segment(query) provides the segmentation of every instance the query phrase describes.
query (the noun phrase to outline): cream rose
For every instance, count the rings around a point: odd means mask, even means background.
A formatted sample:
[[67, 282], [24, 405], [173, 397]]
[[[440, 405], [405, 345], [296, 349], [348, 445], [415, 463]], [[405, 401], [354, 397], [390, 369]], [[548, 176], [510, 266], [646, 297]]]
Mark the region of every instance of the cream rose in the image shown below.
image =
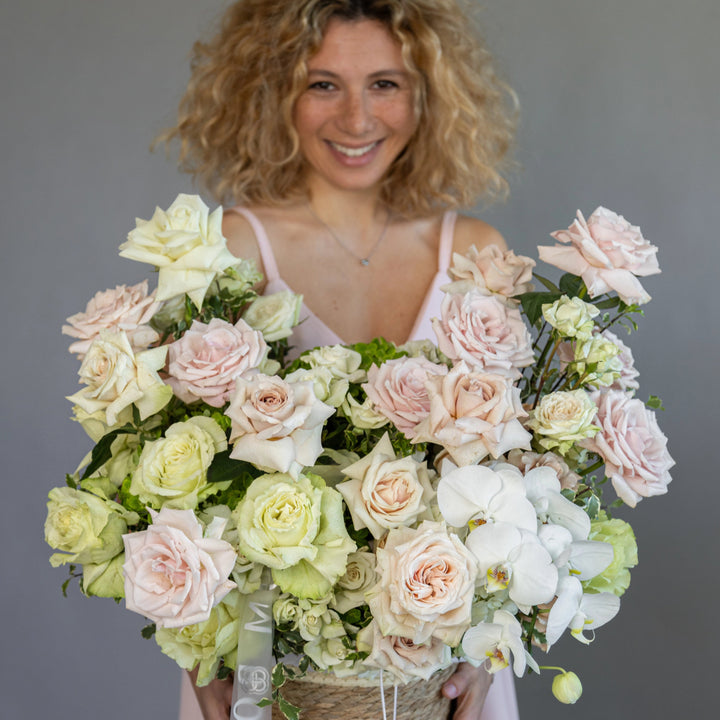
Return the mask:
[[611, 390], [593, 395], [597, 406], [596, 421], [600, 427], [600, 432], [582, 443], [583, 447], [599, 454], [605, 463], [606, 474], [611, 480], [616, 493], [627, 504], [633, 508], [642, 498], [666, 493], [671, 479], [669, 471], [675, 464], [667, 449], [667, 439], [658, 426], [655, 413], [647, 408], [642, 401], [630, 397], [622, 391]]
[[431, 486], [426, 464], [418, 462], [411, 457], [397, 458], [387, 432], [367, 456], [343, 469], [343, 473], [350, 479], [337, 485], [336, 489], [342, 494], [351, 513], [355, 529], [368, 528], [375, 539], [382, 537], [389, 529], [412, 525], [420, 519], [432, 519], [429, 507], [435, 494]]
[[364, 429], [376, 429], [384, 426], [388, 424], [388, 418], [375, 410], [371, 399], [366, 397], [361, 404], [348, 393], [340, 406], [341, 411], [354, 427]]
[[555, 302], [541, 305], [544, 319], [563, 337], [577, 338], [581, 340], [588, 340], [592, 337], [594, 326], [594, 318], [601, 312], [595, 306], [587, 303], [577, 297], [571, 298], [564, 296]]
[[271, 568], [274, 581], [282, 590], [300, 597], [318, 599], [328, 594], [338, 579], [345, 573], [347, 557], [356, 547], [346, 532], [343, 516], [342, 498], [338, 492], [326, 486], [320, 477], [301, 475], [295, 479], [285, 473], [260, 476], [254, 480], [233, 512], [233, 518], [238, 529], [239, 548], [248, 559]]
[[632, 225], [620, 215], [599, 206], [587, 221], [579, 210], [576, 219], [568, 229], [551, 233], [555, 239], [571, 246], [542, 246], [538, 247], [540, 259], [565, 271], [582, 277], [592, 298], [614, 290], [626, 304], [643, 304], [651, 299], [636, 277], [660, 273], [656, 257], [657, 249], [644, 238], [639, 227]]
[[608, 330], [601, 332], [605, 338], [614, 344], [619, 350], [617, 357], [618, 368], [620, 375], [612, 384], [609, 389], [627, 391], [631, 394], [640, 387], [637, 380], [639, 373], [634, 365], [634, 360], [631, 349], [616, 335]]
[[429, 679], [434, 673], [451, 665], [452, 661], [452, 652], [450, 647], [437, 638], [431, 638], [426, 642], [416, 644], [410, 639], [393, 635], [383, 636], [376, 622], [372, 622], [358, 633], [357, 640], [358, 650], [371, 653], [363, 662], [364, 666], [389, 672], [395, 681], [405, 684], [415, 678]]
[[430, 400], [430, 415], [417, 426], [413, 442], [431, 442], [441, 444], [450, 454], [457, 465], [468, 465], [477, 463], [489, 455], [496, 458], [513, 448], [529, 449], [531, 436], [522, 426], [518, 418], [527, 415], [520, 403], [519, 390], [504, 376], [471, 371], [462, 361], [446, 375], [429, 377], [427, 383]]
[[164, 508], [159, 512], [150, 509], [153, 523], [144, 531], [123, 535], [126, 557], [124, 566], [126, 607], [154, 621], [159, 628], [180, 627], [208, 620], [212, 609], [236, 585], [228, 579], [234, 565], [236, 553], [230, 544], [220, 539], [225, 523], [218, 519], [204, 529], [191, 510], [179, 510]]
[[475, 289], [465, 294], [445, 295], [441, 308], [441, 319], [433, 318], [433, 327], [438, 340], [438, 348], [448, 357], [455, 361], [463, 361], [475, 370], [481, 370], [514, 378], [520, 378], [520, 368], [530, 365], [534, 360], [530, 335], [519, 311], [508, 307], [494, 296], [484, 296]]
[[101, 330], [116, 331], [121, 330], [125, 331], [131, 346], [135, 350], [144, 349], [159, 340], [159, 335], [148, 323], [160, 307], [160, 303], [156, 302], [153, 294], [148, 295], [148, 284], [145, 280], [140, 283], [130, 287], [123, 285], [97, 293], [88, 303], [84, 312], [78, 313], [67, 318], [67, 325], [63, 325], [62, 333], [78, 339], [70, 345], [69, 352], [78, 354], [81, 360], [87, 352], [92, 342], [99, 334]]
[[377, 566], [382, 574], [379, 582], [368, 594], [368, 604], [383, 635], [397, 635], [410, 639], [415, 643], [424, 643], [434, 637], [451, 646], [456, 646], [469, 626], [477, 569], [476, 561], [456, 535], [448, 533], [444, 523], [425, 521], [418, 529], [400, 528], [389, 531], [384, 548], [377, 548]]
[[417, 425], [429, 415], [430, 403], [426, 383], [429, 375], [447, 375], [447, 366], [433, 363], [422, 357], [405, 357], [389, 360], [380, 366], [372, 365], [368, 372], [368, 382], [362, 386], [373, 405], [373, 409], [386, 417], [410, 440], [414, 437]]
[[317, 398], [325, 404], [335, 408], [339, 407], [344, 401], [349, 388], [349, 383], [347, 380], [337, 379], [327, 367], [315, 367], [311, 369], [300, 368], [285, 376], [285, 381], [291, 383], [307, 381], [312, 382], [314, 392]]
[[243, 319], [233, 325], [219, 318], [212, 318], [208, 324], [195, 320], [181, 338], [168, 347], [168, 382], [177, 397], [185, 403], [192, 403], [200, 400], [214, 407], [222, 407], [228, 400], [235, 386], [235, 379], [242, 374], [259, 366], [267, 355], [268, 348], [260, 332], [251, 328]]
[[258, 374], [248, 378], [237, 378], [235, 392], [225, 413], [232, 421], [230, 441], [233, 445], [232, 458], [252, 463], [264, 469], [297, 474], [302, 466], [312, 466], [322, 451], [321, 436], [323, 424], [336, 410], [317, 399], [311, 382], [287, 382], [279, 378]]
[[143, 420], [163, 408], [172, 396], [172, 389], [163, 383], [157, 372], [164, 365], [167, 348], [158, 347], [135, 354], [124, 332], [113, 333], [101, 331], [99, 337], [93, 341], [81, 365], [79, 372], [80, 381], [87, 387], [66, 398], [91, 415], [99, 411], [105, 414], [105, 423], [111, 427], [116, 424], [121, 413], [134, 404]]
[[216, 453], [227, 449], [227, 442], [224, 431], [211, 417], [193, 416], [186, 421], [173, 424], [166, 430], [164, 438], [148, 442], [144, 445], [137, 467], [132, 475], [130, 490], [144, 504], [157, 509], [164, 507], [180, 509], [194, 509], [207, 493], [207, 472]]
[[366, 380], [366, 373], [361, 368], [362, 356], [358, 352], [340, 345], [320, 347], [307, 352], [302, 355], [301, 360], [312, 368], [323, 367], [328, 368], [335, 378], [353, 383], [358, 383]]
[[512, 250], [504, 250], [491, 243], [478, 251], [474, 244], [465, 255], [453, 253], [453, 263], [448, 273], [453, 282], [442, 289], [446, 292], [463, 293], [475, 288], [483, 294], [496, 294], [504, 298], [508, 298], [528, 292], [532, 289], [532, 271], [536, 264], [530, 257], [516, 256]]
[[226, 249], [226, 241], [222, 234], [222, 208], [217, 208], [213, 213], [197, 195], [180, 194], [166, 212], [157, 207], [151, 220], [136, 219], [136, 229], [129, 233], [127, 241], [120, 246], [120, 255], [126, 258], [148, 263], [159, 268], [158, 286], [156, 296], [157, 301], [164, 301], [178, 295], [187, 294], [198, 309], [202, 306], [203, 299], [216, 274], [238, 264], [238, 260]]
[[376, 563], [376, 558], [374, 553], [366, 551], [353, 552], [348, 556], [345, 574], [336, 583], [333, 596], [329, 606], [342, 614], [351, 609], [365, 604], [365, 593], [377, 582]]
[[292, 328], [298, 324], [302, 303], [302, 295], [298, 295], [288, 290], [256, 298], [243, 315], [243, 319], [251, 327], [261, 332], [268, 343], [288, 337], [292, 334]]
[[595, 404], [584, 390], [560, 391], [545, 395], [532, 413], [527, 423], [539, 437], [538, 442], [544, 449], [551, 450], [556, 448], [559, 453], [565, 455], [574, 443], [592, 436], [600, 429], [593, 422], [596, 410]]

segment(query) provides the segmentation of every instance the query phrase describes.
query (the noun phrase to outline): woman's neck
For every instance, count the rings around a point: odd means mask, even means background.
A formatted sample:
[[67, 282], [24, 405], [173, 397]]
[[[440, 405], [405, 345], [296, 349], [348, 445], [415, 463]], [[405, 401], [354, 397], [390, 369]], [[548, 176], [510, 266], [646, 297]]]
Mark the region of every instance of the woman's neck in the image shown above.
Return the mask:
[[348, 190], [331, 186], [319, 180], [309, 184], [309, 209], [311, 213], [337, 232], [345, 234], [349, 237], [363, 238], [364, 231], [370, 231], [378, 225], [386, 222], [388, 210], [380, 200], [378, 187], [358, 190]]

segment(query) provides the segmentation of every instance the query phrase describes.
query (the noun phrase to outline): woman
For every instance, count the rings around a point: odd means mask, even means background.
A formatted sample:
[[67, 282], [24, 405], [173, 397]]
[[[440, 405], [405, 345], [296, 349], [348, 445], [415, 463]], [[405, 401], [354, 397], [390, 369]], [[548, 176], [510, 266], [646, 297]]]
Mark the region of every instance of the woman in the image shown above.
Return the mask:
[[[208, 44], [196, 44], [190, 85], [181, 105], [179, 125], [167, 135], [180, 140], [181, 166], [199, 178], [219, 202], [235, 208], [225, 214], [224, 231], [230, 250], [239, 257], [253, 257], [266, 275], [266, 293], [289, 287], [304, 295], [304, 318], [292, 340], [300, 350], [320, 344], [366, 341], [380, 335], [397, 343], [433, 337], [429, 321], [437, 313], [451, 253], [504, 242], [495, 229], [472, 217], [456, 216], [454, 209], [503, 192], [506, 184], [499, 172], [512, 138], [513, 95], [494, 75], [488, 54], [468, 31], [469, 23], [454, 0], [242, 0], [229, 7], [218, 33]], [[455, 720], [479, 719], [491, 677], [463, 663], [442, 689], [448, 697], [458, 697]], [[518, 716], [511, 675], [508, 669], [497, 676], [482, 713], [483, 720], [509, 720]], [[231, 684], [217, 682], [195, 691], [205, 720], [227, 719]], [[201, 718], [200, 711], [185, 687], [181, 718]]]

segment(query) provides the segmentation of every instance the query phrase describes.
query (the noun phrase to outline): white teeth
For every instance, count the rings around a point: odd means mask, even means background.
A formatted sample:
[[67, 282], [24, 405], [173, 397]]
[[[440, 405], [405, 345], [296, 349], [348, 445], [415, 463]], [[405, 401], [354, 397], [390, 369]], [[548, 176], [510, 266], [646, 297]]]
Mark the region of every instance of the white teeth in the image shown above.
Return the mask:
[[333, 148], [344, 155], [351, 157], [359, 157], [373, 149], [378, 144], [378, 140], [368, 145], [360, 148], [351, 148], [343, 146], [333, 142], [330, 143]]

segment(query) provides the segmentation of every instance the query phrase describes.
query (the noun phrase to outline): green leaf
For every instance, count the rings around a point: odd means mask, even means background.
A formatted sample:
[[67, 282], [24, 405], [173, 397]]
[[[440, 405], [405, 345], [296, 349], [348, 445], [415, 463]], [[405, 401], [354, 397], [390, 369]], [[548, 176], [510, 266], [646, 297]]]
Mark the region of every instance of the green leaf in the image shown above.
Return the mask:
[[154, 622], [143, 627], [141, 631], [141, 634], [144, 639], [151, 639], [155, 635], [156, 631], [156, 625]]
[[112, 455], [111, 448], [112, 444], [118, 435], [123, 434], [131, 434], [137, 432], [133, 426], [128, 424], [120, 428], [111, 431], [101, 438], [92, 450], [91, 460], [80, 479], [84, 479], [91, 476], [110, 459]]
[[536, 325], [542, 316], [542, 304], [552, 304], [562, 296], [558, 293], [542, 292], [529, 292], [521, 295], [516, 298], [520, 300], [523, 310], [531, 325]]
[[558, 295], [562, 294], [559, 288], [553, 283], [548, 279], [536, 273], [533, 273], [533, 278], [536, 279], [543, 285], [551, 292]]
[[288, 720], [299, 720], [300, 716], [301, 708], [284, 699], [278, 692], [278, 705], [280, 710], [287, 719]]
[[69, 474], [66, 474], [65, 479], [66, 477], [66, 485], [71, 488], [73, 489], [77, 489], [77, 484], [73, 476]]
[[650, 408], [656, 410], [665, 410], [660, 397], [654, 395], [650, 395], [649, 399], [647, 400], [646, 405]]
[[63, 596], [67, 598], [67, 591], [69, 584], [73, 578], [69, 576], [63, 583], [61, 587], [62, 592]]
[[285, 666], [281, 663], [277, 663], [274, 667], [272, 673], [272, 685], [277, 688], [281, 687], [285, 684], [286, 680]]
[[561, 292], [571, 298], [580, 296], [583, 290], [586, 290], [583, 280], [579, 277], [570, 273], [566, 273], [560, 278], [559, 287]]
[[144, 517], [147, 515], [147, 510], [145, 505], [140, 501], [138, 497], [130, 492], [131, 477], [129, 474], [123, 482], [118, 493], [118, 501], [127, 509], [136, 512]]
[[[592, 303], [596, 307], [601, 310], [607, 310], [611, 308], [617, 307], [621, 302], [619, 297], [611, 297], [611, 298], [597, 302]], [[605, 319], [604, 322], [608, 322]], [[607, 317], [609, 320], [609, 315]]]
[[217, 675], [217, 679], [222, 680], [229, 678], [233, 673], [233, 669], [223, 663], [218, 669]]
[[378, 366], [389, 360], [408, 355], [403, 351], [399, 351], [395, 345], [384, 338], [379, 337], [374, 339], [367, 343], [358, 343], [348, 346], [357, 352], [362, 356], [361, 368], [367, 370], [374, 364]]

